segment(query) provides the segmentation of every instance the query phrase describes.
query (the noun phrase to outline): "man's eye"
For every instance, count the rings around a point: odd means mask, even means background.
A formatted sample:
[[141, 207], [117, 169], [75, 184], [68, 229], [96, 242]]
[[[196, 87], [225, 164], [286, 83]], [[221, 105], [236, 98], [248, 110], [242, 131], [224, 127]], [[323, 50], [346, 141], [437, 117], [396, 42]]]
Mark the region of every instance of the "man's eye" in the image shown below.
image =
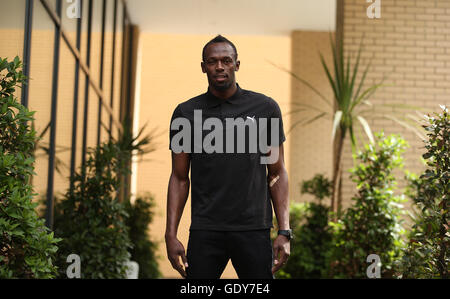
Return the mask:
[[[223, 59], [225, 60], [220, 60], [222, 64], [229, 65], [233, 63], [233, 60], [231, 59]], [[206, 63], [208, 65], [216, 65], [218, 62], [218, 60], [207, 60]]]

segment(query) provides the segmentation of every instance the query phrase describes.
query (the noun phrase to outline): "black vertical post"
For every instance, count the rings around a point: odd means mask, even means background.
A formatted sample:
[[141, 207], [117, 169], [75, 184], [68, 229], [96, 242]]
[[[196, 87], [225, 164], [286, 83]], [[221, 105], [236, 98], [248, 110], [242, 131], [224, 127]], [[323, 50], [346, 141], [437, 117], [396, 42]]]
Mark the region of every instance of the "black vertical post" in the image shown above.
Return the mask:
[[[127, 122], [129, 121], [130, 111], [130, 105], [132, 89], [131, 82], [132, 84], [132, 62], [133, 54], [132, 47], [134, 40], [134, 33], [132, 29], [132, 27], [130, 23], [129, 22], [127, 28], [128, 40], [128, 44], [126, 45], [128, 49], [127, 63], [128, 65], [127, 82], [127, 86], [125, 104], [125, 118]], [[128, 122], [126, 126], [130, 125]]]
[[128, 26], [129, 35], [128, 46], [127, 44], [128, 50], [128, 72], [127, 85], [128, 89], [127, 89], [126, 110], [125, 108], [126, 113], [126, 117], [127, 125], [131, 132], [132, 128], [131, 117], [130, 117], [132, 112], [130, 108], [132, 92], [132, 88], [135, 87], [130, 85], [134, 82], [132, 82], [132, 76], [133, 54], [133, 49], [132, 47], [134, 43], [134, 32], [132, 26]]
[[[132, 124], [131, 111], [130, 106], [132, 99], [132, 89], [134, 86], [130, 85], [133, 83], [132, 76], [133, 54], [133, 50], [132, 46], [134, 42], [134, 32], [129, 20], [128, 19], [127, 33], [129, 37], [127, 46], [128, 48], [128, 63], [127, 61], [128, 66], [127, 87], [125, 103], [125, 117], [123, 121], [125, 125], [123, 129], [124, 131], [126, 130], [128, 131], [123, 133], [130, 134], [131, 137], [133, 130]], [[124, 176], [123, 196], [122, 200], [125, 200], [130, 195], [130, 191], [131, 174], [127, 172]], [[131, 171], [131, 159], [132, 155], [129, 155], [130, 159], [126, 162]]]
[[[73, 177], [75, 173], [76, 161], [76, 153], [77, 137], [78, 115], [79, 91], [79, 83], [80, 63], [78, 59], [76, 59], [75, 73], [74, 92], [73, 116], [72, 131], [71, 161], [70, 176], [70, 195], [73, 190]], [[81, 48], [81, 32], [82, 28], [83, 8], [83, 0], [79, 0], [80, 2], [80, 9], [81, 17], [77, 19], [77, 32], [76, 47], [79, 52]]]
[[[58, 84], [59, 68], [60, 46], [61, 34], [61, 30], [60, 25], [55, 22], [54, 50], [52, 87], [51, 110], [50, 142], [49, 157], [48, 177], [47, 188], [47, 205], [46, 226], [51, 229], [53, 228], [53, 208], [54, 184], [55, 162], [55, 147], [56, 131], [57, 109]], [[59, 17], [61, 18], [61, 0], [56, 0], [56, 10]]]
[[[100, 67], [100, 71], [99, 86], [102, 92], [104, 91], [103, 88], [103, 81], [104, 61], [105, 39], [106, 14], [107, 4], [106, 0], [103, 0], [102, 19], [102, 23], [101, 44], [101, 52]], [[97, 145], [100, 145], [101, 135], [102, 111], [102, 100], [106, 100], [106, 98], [101, 99], [99, 96], [98, 117], [97, 138]]]
[[[135, 31], [130, 21], [126, 5], [124, 5], [123, 15], [124, 15], [123, 23], [124, 29], [123, 52], [122, 58], [123, 60], [122, 70], [123, 74], [122, 79], [123, 80], [122, 84], [120, 108], [120, 120], [123, 126], [123, 134], [132, 134], [132, 117], [131, 104], [133, 92], [132, 93], [133, 76], [133, 45], [135, 37]], [[121, 178], [121, 189], [119, 197], [122, 201], [128, 198], [130, 194], [130, 174], [124, 174]], [[131, 159], [127, 162], [131, 164]], [[130, 164], [126, 165], [130, 167]]]
[[[122, 10], [123, 10], [122, 17], [122, 52], [121, 65], [122, 63], [121, 70], [122, 74], [121, 75], [121, 86], [119, 106], [120, 115], [119, 116], [119, 120], [122, 126], [124, 124], [123, 121], [124, 117], [123, 116], [123, 104], [124, 97], [126, 97], [125, 93], [128, 86], [128, 76], [123, 75], [126, 73], [129, 73], [129, 66], [127, 66], [127, 62], [128, 44], [127, 45], [128, 37], [128, 25], [126, 15], [126, 7], [124, 2]], [[117, 128], [119, 137], [121, 133], [119, 128]]]
[[[123, 28], [122, 49], [121, 84], [121, 88], [119, 106], [119, 119], [123, 129], [122, 134], [126, 134], [127, 127], [126, 126], [126, 114], [124, 102], [128, 100], [127, 96], [128, 96], [129, 81], [130, 65], [128, 64], [129, 46], [129, 27], [127, 22], [126, 13], [126, 8], [124, 4], [123, 9], [123, 20], [122, 24]], [[124, 201], [126, 196], [126, 189], [127, 175], [123, 173], [120, 177], [120, 188], [118, 193], [119, 201]], [[116, 128], [118, 129], [118, 136], [121, 136], [120, 128]]]
[[[84, 118], [83, 126], [83, 130], [82, 159], [82, 176], [83, 182], [85, 175], [85, 169], [84, 165], [86, 161], [87, 137], [88, 116], [89, 98], [89, 83], [91, 78], [86, 74], [85, 95]], [[91, 46], [92, 24], [93, 0], [89, 0], [88, 24], [87, 47], [87, 52], [86, 63], [89, 68], [90, 64], [91, 56], [90, 58]]]
[[[34, 0], [26, 0], [25, 17], [24, 39], [23, 56], [23, 73], [28, 79], [30, 74], [30, 67], [31, 45], [32, 28], [33, 18], [33, 6]], [[27, 83], [22, 85], [21, 104], [28, 108], [29, 88], [28, 83], [29, 85], [29, 80], [27, 80]]]
[[[112, 68], [111, 75], [110, 104], [111, 110], [114, 111], [114, 99], [115, 75], [116, 53], [116, 36], [117, 16], [117, 12], [118, 0], [114, 0], [114, 9], [113, 30], [113, 34], [112, 61]], [[112, 123], [113, 115], [110, 115], [109, 120], [109, 141], [113, 140], [112, 139]]]

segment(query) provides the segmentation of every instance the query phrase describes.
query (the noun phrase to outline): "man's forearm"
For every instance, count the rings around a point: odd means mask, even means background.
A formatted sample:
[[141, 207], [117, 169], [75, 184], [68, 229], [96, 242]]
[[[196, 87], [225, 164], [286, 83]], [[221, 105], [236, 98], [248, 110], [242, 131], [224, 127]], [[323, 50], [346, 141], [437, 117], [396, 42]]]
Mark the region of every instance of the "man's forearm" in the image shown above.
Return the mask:
[[166, 233], [165, 232], [166, 237], [176, 237], [179, 224], [188, 196], [190, 182], [188, 178], [184, 179], [180, 179], [173, 175], [171, 175], [169, 182], [168, 194], [167, 203], [167, 210]]
[[285, 169], [282, 169], [278, 172], [269, 174], [269, 187], [274, 208], [278, 224], [280, 230], [285, 230], [290, 229], [289, 220], [289, 207], [288, 184], [288, 177], [287, 173]]

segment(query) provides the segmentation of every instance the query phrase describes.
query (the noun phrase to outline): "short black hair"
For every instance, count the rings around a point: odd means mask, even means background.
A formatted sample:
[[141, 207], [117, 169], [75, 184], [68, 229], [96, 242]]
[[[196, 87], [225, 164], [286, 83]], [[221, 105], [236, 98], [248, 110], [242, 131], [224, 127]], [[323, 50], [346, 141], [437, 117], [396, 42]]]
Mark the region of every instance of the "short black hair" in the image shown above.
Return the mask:
[[205, 55], [207, 47], [212, 44], [219, 43], [228, 43], [233, 49], [235, 53], [235, 59], [237, 62], [238, 53], [237, 55], [237, 50], [234, 44], [229, 40], [220, 34], [211, 40], [203, 47], [202, 56], [203, 61], [205, 61]]

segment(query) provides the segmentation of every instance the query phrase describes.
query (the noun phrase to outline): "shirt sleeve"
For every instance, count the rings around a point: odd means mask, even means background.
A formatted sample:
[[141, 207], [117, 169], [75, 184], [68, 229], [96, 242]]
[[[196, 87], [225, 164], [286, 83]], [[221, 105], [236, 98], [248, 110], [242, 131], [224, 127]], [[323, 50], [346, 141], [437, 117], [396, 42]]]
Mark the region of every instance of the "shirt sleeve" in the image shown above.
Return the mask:
[[[272, 146], [280, 146], [286, 139], [284, 132], [283, 120], [282, 117], [281, 110], [278, 104], [275, 100], [271, 99], [271, 103], [272, 111], [271, 115], [268, 121], [268, 144]], [[278, 134], [273, 137], [277, 137], [272, 143], [272, 121], [278, 122]], [[276, 130], [276, 127], [274, 127], [274, 130]]]

